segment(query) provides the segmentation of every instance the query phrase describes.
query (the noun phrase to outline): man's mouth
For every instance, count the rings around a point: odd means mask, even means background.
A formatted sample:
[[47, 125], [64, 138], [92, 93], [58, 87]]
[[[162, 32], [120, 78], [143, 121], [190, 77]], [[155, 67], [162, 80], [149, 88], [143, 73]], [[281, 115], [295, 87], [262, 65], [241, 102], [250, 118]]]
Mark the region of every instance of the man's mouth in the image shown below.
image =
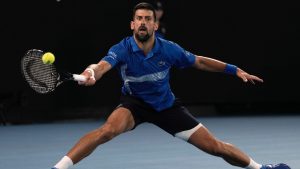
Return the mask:
[[147, 28], [145, 27], [141, 27], [140, 26], [139, 31], [147, 31]]

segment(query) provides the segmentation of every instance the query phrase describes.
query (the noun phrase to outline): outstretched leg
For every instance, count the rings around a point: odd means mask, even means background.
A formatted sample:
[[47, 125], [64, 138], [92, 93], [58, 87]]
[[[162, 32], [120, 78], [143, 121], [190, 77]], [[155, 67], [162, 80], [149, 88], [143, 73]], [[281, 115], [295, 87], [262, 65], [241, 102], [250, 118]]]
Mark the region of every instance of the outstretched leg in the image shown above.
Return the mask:
[[249, 166], [251, 158], [248, 156], [240, 150], [231, 144], [223, 142], [215, 138], [208, 130], [208, 129], [203, 126], [202, 126], [190, 136], [188, 142], [200, 149], [212, 155], [221, 157], [226, 161], [232, 165], [241, 167], [245, 168], [245, 167]]
[[223, 158], [226, 161], [232, 165], [242, 167], [248, 169], [292, 169], [287, 165], [283, 163], [282, 163], [275, 165], [263, 165], [259, 164], [254, 161], [247, 155], [240, 150], [238, 148], [231, 144], [223, 142], [215, 138], [208, 130], [208, 129], [203, 126], [199, 128], [189, 137], [188, 142], [192, 144], [198, 148], [212, 155], [218, 156]]
[[[81, 160], [93, 152], [97, 147], [98, 146], [110, 140], [116, 136], [124, 132], [131, 130], [134, 126], [135, 122], [133, 117], [131, 113], [128, 109], [121, 107], [120, 107], [115, 110], [114, 110], [105, 123], [101, 127], [90, 132], [83, 136], [67, 154], [65, 158], [70, 161], [71, 159], [71, 163], [74, 164], [78, 163]], [[62, 169], [67, 169], [68, 167], [69, 166], [65, 167], [66, 160], [62, 159], [60, 162], [55, 165], [55, 168]]]

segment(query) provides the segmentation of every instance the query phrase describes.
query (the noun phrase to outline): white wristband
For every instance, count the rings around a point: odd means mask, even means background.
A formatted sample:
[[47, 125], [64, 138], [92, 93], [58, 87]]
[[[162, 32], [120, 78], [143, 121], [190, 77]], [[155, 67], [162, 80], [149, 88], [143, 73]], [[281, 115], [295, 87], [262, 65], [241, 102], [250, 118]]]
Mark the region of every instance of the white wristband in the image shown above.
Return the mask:
[[85, 71], [89, 72], [91, 75], [91, 77], [89, 77], [95, 79], [95, 75], [94, 70], [90, 68], [86, 68]]

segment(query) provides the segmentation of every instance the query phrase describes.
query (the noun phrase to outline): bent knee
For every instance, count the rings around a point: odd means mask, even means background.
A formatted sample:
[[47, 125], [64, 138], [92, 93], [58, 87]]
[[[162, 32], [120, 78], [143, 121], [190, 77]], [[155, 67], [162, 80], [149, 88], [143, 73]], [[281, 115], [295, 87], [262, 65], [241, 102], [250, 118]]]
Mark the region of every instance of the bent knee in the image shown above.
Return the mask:
[[97, 129], [97, 140], [102, 143], [102, 142], [106, 142], [110, 140], [119, 134], [117, 133], [115, 128], [110, 124], [104, 124], [101, 128]]

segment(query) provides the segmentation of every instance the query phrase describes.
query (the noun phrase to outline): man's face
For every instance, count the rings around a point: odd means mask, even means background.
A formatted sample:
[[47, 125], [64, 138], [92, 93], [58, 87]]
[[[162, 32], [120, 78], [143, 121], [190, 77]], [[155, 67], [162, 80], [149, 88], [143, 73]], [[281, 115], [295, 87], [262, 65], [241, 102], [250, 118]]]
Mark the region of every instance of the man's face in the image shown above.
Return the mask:
[[155, 32], [158, 28], [158, 26], [154, 19], [154, 16], [153, 11], [149, 10], [142, 9], [138, 9], [137, 11], [136, 9], [135, 15], [133, 19], [133, 21], [131, 21], [131, 28], [133, 31], [133, 33], [137, 40], [138, 40], [141, 42], [146, 42], [152, 35], [153, 37], [154, 30]]

